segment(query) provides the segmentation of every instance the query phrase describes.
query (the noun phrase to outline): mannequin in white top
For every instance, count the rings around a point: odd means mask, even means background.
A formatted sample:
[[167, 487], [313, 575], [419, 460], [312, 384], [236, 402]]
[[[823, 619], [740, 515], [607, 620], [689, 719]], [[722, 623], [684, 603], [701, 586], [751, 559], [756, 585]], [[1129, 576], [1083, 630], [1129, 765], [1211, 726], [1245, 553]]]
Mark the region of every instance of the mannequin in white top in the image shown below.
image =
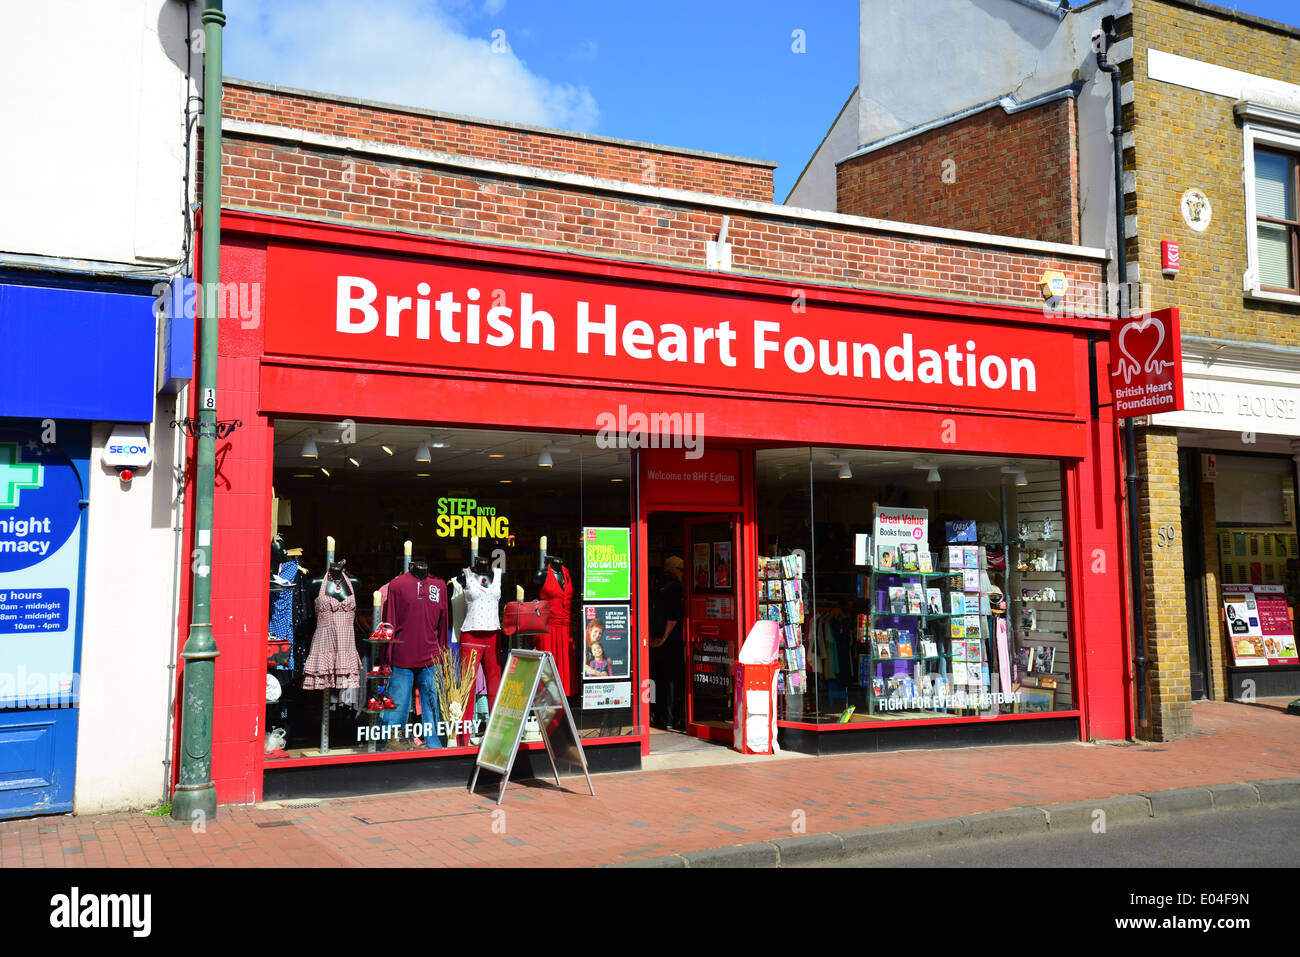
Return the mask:
[[465, 568], [465, 588], [466, 612], [461, 627], [461, 631], [499, 631], [501, 627], [499, 606], [501, 597], [501, 586], [502, 570], [498, 568], [492, 570], [490, 580], [485, 573], [477, 573], [469, 568]]
[[487, 685], [488, 700], [494, 703], [500, 682], [502, 639], [499, 607], [501, 595], [501, 568], [496, 568], [489, 573], [486, 569], [479, 572], [467, 567], [464, 571], [465, 585], [465, 613], [460, 632], [462, 654], [472, 650], [477, 652]]

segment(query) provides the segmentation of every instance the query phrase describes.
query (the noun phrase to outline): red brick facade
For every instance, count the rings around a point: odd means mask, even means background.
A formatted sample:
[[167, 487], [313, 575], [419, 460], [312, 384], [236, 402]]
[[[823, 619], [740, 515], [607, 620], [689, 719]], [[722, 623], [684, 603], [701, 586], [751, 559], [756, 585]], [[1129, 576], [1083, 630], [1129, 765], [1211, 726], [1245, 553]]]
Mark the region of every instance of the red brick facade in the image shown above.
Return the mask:
[[[705, 265], [706, 242], [716, 238], [727, 214], [734, 269], [752, 274], [1012, 303], [1041, 303], [1038, 284], [1044, 269], [1061, 269], [1073, 284], [1100, 282], [1104, 265], [1095, 259], [1019, 251], [964, 240], [941, 240], [855, 224], [824, 223], [783, 215], [778, 208], [756, 213], [724, 203], [688, 202], [470, 170], [443, 164], [353, 154], [331, 148], [311, 148], [228, 129], [225, 140], [223, 202], [232, 207], [469, 238], [696, 267]], [[229, 87], [225, 115], [399, 145], [416, 145], [501, 161], [524, 161], [513, 145], [493, 154], [488, 145], [522, 135], [563, 144], [563, 135], [544, 137], [472, 121], [436, 120], [303, 96]], [[700, 169], [699, 179], [679, 184], [696, 192], [727, 196], [717, 186], [737, 169], [734, 161], [687, 158]], [[621, 147], [620, 168], [636, 170], [649, 160], [660, 163], [665, 154], [651, 147], [639, 149]], [[591, 155], [561, 167], [558, 152], [548, 157], [558, 170], [615, 178], [616, 168], [597, 168]], [[255, 92], [257, 116], [248, 111]], [[574, 150], [594, 147], [573, 140]]]
[[1079, 243], [1078, 176], [1075, 103], [1070, 97], [1010, 115], [998, 106], [841, 163], [837, 172], [838, 210], [843, 213], [1062, 243]]
[[422, 112], [334, 101], [324, 96], [296, 94], [228, 83], [225, 87], [222, 118], [289, 127], [310, 132], [482, 158], [649, 185], [694, 190], [768, 202], [773, 198], [773, 163], [704, 156], [670, 150], [626, 145], [562, 131], [543, 131]]

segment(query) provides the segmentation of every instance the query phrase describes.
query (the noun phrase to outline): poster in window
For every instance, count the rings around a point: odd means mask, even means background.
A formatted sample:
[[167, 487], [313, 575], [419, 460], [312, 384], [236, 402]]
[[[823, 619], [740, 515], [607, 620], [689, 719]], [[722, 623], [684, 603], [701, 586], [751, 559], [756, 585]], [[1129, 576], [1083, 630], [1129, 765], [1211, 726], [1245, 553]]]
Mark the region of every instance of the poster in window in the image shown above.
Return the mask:
[[731, 587], [732, 571], [732, 543], [728, 541], [713, 543], [713, 587], [723, 589]]
[[695, 590], [703, 590], [708, 588], [711, 574], [710, 555], [710, 545], [706, 542], [693, 544], [693, 581]]
[[630, 605], [585, 605], [583, 611], [583, 680], [607, 680], [630, 677]]

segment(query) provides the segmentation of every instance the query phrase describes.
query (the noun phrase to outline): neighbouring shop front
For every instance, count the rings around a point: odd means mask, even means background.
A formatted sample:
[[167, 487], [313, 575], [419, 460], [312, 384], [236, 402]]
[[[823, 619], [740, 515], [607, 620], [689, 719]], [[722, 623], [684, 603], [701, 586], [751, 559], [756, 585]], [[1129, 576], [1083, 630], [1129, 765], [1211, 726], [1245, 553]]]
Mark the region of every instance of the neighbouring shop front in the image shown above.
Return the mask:
[[1243, 699], [1300, 694], [1300, 657], [1297, 653], [1295, 618], [1300, 602], [1300, 548], [1296, 520], [1296, 465], [1300, 451], [1300, 369], [1289, 349], [1183, 338], [1185, 410], [1152, 417], [1152, 426], [1177, 435], [1182, 522], [1168, 544], [1181, 548], [1188, 599], [1188, 650], [1192, 697]]
[[0, 818], [73, 811], [77, 780], [79, 717], [86, 691], [103, 701], [114, 694], [102, 669], [85, 681], [82, 672], [88, 530], [91, 508], [91, 432], [93, 423], [148, 423], [154, 414], [154, 300], [138, 286], [114, 287], [43, 276], [0, 282], [0, 337], [5, 343], [0, 401]]
[[[781, 628], [779, 721], [782, 746], [816, 752], [949, 744], [1126, 737], [1131, 731], [1113, 428], [1107, 394], [1105, 321], [1046, 319], [1041, 311], [765, 280], [228, 213], [224, 281], [264, 283], [264, 321], [252, 327], [222, 321], [219, 418], [242, 423], [219, 448], [212, 599], [219, 657], [213, 773], [222, 802], [299, 794], [351, 793], [467, 780], [496, 667], [512, 644], [553, 652], [593, 770], [637, 766], [649, 749], [651, 721], [694, 736], [731, 740], [734, 658], [753, 623], [767, 617]], [[504, 602], [545, 600], [552, 616], [543, 634], [506, 636]], [[483, 675], [424, 671], [425, 645], [452, 646], [489, 664]], [[675, 593], [676, 629], [659, 599]]]

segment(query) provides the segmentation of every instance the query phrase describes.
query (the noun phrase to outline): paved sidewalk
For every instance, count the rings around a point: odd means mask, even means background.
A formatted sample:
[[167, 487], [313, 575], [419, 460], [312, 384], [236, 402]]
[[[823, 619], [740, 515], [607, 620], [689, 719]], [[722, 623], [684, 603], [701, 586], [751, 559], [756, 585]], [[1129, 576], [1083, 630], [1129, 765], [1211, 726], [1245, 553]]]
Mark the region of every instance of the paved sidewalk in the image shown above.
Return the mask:
[[594, 776], [597, 798], [588, 796], [580, 778], [564, 778], [564, 791], [544, 783], [512, 784], [501, 809], [494, 805], [495, 786], [473, 796], [458, 788], [323, 801], [317, 806], [224, 807], [203, 833], [193, 833], [190, 826], [136, 813], [0, 821], [0, 866], [254, 866], [579, 866], [604, 865], [789, 837], [800, 814], [810, 835], [1038, 805], [1098, 799], [1136, 793], [1300, 776], [1300, 718], [1284, 714], [1284, 699], [1252, 705], [1201, 701], [1194, 708], [1194, 733], [1178, 740], [1159, 744], [1060, 744], [883, 753]]

